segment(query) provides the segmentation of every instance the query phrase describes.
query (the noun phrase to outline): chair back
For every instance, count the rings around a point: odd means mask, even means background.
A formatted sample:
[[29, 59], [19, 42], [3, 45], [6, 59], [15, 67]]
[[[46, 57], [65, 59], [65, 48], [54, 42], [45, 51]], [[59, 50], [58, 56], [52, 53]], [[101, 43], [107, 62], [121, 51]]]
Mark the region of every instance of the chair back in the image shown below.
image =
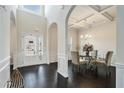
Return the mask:
[[109, 66], [111, 65], [111, 61], [113, 53], [113, 51], [108, 51], [106, 55], [105, 61], [108, 67]]
[[98, 51], [97, 50], [93, 50], [92, 52], [91, 50], [91, 54], [92, 58], [96, 60], [97, 58]]
[[76, 65], [79, 65], [79, 53], [76, 51], [71, 51], [72, 63]]

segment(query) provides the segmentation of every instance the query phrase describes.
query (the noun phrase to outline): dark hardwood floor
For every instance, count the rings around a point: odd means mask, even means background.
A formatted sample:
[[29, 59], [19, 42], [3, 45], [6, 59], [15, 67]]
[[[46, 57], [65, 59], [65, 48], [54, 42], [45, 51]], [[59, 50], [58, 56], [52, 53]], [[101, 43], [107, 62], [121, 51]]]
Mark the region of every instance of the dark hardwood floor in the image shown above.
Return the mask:
[[49, 65], [43, 64], [44, 65], [40, 65], [32, 66], [20, 68], [19, 69], [22, 74], [22, 75], [24, 78], [24, 87], [27, 88], [58, 88], [56, 87], [61, 88], [114, 88], [115, 86], [115, 67], [110, 67], [111, 75], [109, 78], [106, 78], [106, 76], [104, 72], [104, 68], [102, 67], [98, 68], [98, 75], [97, 77], [90, 72], [88, 73], [84, 73], [82, 70], [82, 73], [76, 72], [72, 72], [72, 65], [73, 64], [69, 63], [69, 76], [68, 78], [64, 78], [59, 74], [57, 72], [57, 63], [53, 63]]

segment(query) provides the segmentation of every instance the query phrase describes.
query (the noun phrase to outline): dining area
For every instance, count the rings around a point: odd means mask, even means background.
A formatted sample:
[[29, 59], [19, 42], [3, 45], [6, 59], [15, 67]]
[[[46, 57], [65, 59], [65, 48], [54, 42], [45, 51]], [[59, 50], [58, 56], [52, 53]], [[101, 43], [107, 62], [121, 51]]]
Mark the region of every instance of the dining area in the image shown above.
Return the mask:
[[[69, 64], [68, 64], [69, 69], [68, 71], [69, 75], [69, 79], [70, 83], [71, 81], [75, 82], [74, 85], [76, 84], [81, 85], [76, 87], [80, 87], [116, 87], [116, 68], [115, 66], [117, 54], [116, 56], [116, 44], [114, 35], [111, 34], [111, 38], [110, 40], [110, 36], [107, 36], [109, 31], [106, 27], [106, 29], [102, 34], [100, 31], [101, 29], [98, 28], [97, 29], [93, 29], [93, 31], [80, 31], [78, 32], [74, 31], [70, 31], [68, 35], [69, 35], [69, 47], [68, 54]], [[108, 32], [106, 32], [106, 36], [103, 36], [104, 33], [105, 35], [105, 31], [108, 31]], [[99, 29], [99, 33], [98, 30], [98, 29]]]
[[102, 67], [104, 75], [105, 78], [109, 78], [111, 75], [110, 66], [111, 68], [112, 59], [113, 55], [113, 51], [109, 50], [111, 51], [106, 51], [104, 58], [99, 56], [99, 50], [95, 50], [92, 44], [85, 44], [83, 47], [83, 53], [81, 54], [80, 52], [76, 51], [71, 51], [71, 55], [72, 61], [71, 59], [72, 65], [72, 72], [75, 72], [73, 73], [77, 72], [81, 74], [85, 74], [88, 75], [90, 74], [96, 77], [99, 77], [99, 71]]

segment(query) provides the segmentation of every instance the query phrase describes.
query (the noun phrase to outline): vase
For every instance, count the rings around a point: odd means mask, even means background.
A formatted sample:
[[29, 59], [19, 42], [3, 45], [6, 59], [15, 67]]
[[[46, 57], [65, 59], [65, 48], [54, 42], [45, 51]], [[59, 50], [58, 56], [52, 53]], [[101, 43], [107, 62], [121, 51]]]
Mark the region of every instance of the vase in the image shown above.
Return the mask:
[[89, 51], [86, 51], [86, 56], [89, 56]]

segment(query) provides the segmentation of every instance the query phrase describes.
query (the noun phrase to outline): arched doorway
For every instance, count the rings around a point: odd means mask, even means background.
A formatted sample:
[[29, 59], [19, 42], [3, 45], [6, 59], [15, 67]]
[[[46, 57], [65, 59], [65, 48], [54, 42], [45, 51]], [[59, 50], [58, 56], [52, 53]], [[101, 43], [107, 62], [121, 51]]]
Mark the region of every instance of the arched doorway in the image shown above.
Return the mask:
[[58, 61], [58, 33], [57, 29], [58, 31], [57, 25], [58, 24], [55, 23], [51, 24], [49, 29], [48, 30], [48, 39], [49, 53], [49, 63], [59, 62]]
[[10, 62], [13, 67], [14, 65], [14, 68], [17, 68], [17, 36], [16, 25], [16, 21], [15, 16], [12, 10], [10, 13]]
[[[66, 33], [67, 37], [66, 38], [67, 42], [67, 46], [73, 42], [74, 40], [74, 42], [72, 46], [77, 45], [77, 50], [74, 46], [72, 50], [74, 51], [78, 51], [81, 55], [85, 55], [85, 54], [82, 47], [86, 44], [88, 43], [93, 45], [94, 49], [98, 51], [98, 53], [97, 57], [100, 58], [105, 58], [107, 51], [113, 51], [114, 53], [112, 57], [111, 66], [112, 66], [116, 59], [115, 56], [116, 58], [116, 11], [115, 14], [114, 16], [114, 10], [115, 12], [116, 10], [116, 6], [104, 6], [104, 9], [111, 9], [109, 10], [113, 11], [113, 15], [112, 13], [109, 12], [111, 11], [106, 10], [106, 13], [105, 10], [103, 12], [103, 9], [99, 9], [100, 13], [98, 13], [98, 11], [93, 8], [97, 6], [92, 6], [88, 5], [90, 6], [77, 6], [74, 8], [73, 5], [69, 12], [67, 16], [66, 23], [66, 27], [67, 31]], [[77, 27], [79, 28], [77, 38], [78, 36], [78, 41], [77, 39], [78, 44], [74, 44], [75, 43], [74, 39], [77, 40], [70, 37], [70, 42], [68, 42], [69, 35], [68, 34], [68, 26], [75, 28], [73, 27]], [[69, 18], [69, 16], [72, 20], [72, 24], [70, 24], [68, 25]], [[107, 13], [111, 15], [110, 19], [104, 14], [108, 14]], [[72, 11], [73, 13], [73, 16], [70, 17], [70, 16], [72, 13]], [[82, 14], [81, 16], [77, 16], [81, 14], [79, 13], [83, 13]], [[113, 73], [117, 73], [115, 72], [113, 70]], [[98, 6], [101, 7], [103, 8], [103, 6]], [[103, 73], [98, 73], [98, 74], [102, 74]], [[111, 82], [115, 82], [114, 80]], [[73, 11], [76, 10], [75, 11], [74, 13]], [[100, 68], [99, 71], [100, 72]], [[80, 11], [81, 10], [83, 11]], [[87, 12], [84, 12], [85, 11]], [[100, 21], [101, 20], [103, 21]], [[80, 28], [81, 27], [83, 28]], [[105, 37], [102, 37], [103, 36]], [[112, 38], [114, 39], [111, 39]], [[114, 77], [114, 74], [113, 75]]]

